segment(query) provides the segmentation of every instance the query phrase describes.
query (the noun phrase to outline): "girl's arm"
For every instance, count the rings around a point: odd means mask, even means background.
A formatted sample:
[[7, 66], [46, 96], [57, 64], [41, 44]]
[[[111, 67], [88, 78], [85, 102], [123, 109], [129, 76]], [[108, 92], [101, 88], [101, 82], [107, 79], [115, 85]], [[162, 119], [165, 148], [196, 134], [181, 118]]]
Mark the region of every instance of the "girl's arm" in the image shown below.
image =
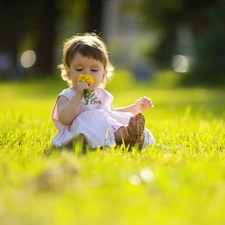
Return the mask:
[[62, 96], [59, 97], [57, 107], [58, 112], [58, 116], [59, 122], [66, 126], [68, 126], [72, 124], [73, 120], [77, 117], [81, 104], [83, 95], [79, 96], [80, 95], [75, 94], [69, 101], [66, 97]]
[[58, 118], [61, 123], [66, 126], [70, 126], [75, 118], [77, 117], [78, 113], [82, 103], [83, 93], [84, 89], [86, 89], [88, 88], [88, 84], [85, 82], [79, 82], [77, 85], [75, 94], [69, 101], [66, 97], [62, 96], [59, 97], [57, 106], [58, 114]]
[[147, 97], [141, 97], [143, 98], [139, 98], [135, 103], [125, 107], [115, 109], [116, 111], [125, 112], [129, 112], [133, 114], [134, 114], [145, 111], [146, 110], [149, 108], [153, 108], [154, 107], [151, 100]]

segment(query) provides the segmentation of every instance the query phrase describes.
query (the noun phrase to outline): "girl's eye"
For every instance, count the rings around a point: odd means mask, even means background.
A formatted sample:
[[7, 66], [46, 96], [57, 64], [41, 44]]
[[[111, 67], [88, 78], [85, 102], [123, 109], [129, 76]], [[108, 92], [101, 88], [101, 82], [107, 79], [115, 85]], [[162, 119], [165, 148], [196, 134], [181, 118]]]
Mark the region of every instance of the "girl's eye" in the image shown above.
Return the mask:
[[94, 69], [90, 70], [93, 72], [97, 72], [99, 70]]
[[81, 69], [76, 69], [76, 71], [80, 72], [81, 71], [83, 70]]

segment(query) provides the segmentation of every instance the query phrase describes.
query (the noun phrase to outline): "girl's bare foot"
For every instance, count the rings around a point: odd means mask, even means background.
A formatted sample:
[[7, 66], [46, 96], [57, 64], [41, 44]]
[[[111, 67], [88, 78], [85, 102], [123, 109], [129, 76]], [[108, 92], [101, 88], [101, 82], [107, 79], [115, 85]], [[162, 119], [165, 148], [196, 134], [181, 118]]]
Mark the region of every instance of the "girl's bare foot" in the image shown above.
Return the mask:
[[144, 114], [138, 113], [136, 114], [130, 118], [130, 119], [127, 126], [124, 128], [125, 134], [125, 141], [128, 145], [129, 143], [131, 147], [137, 144], [140, 150], [142, 148], [144, 140], [144, 135], [145, 119], [143, 115]]

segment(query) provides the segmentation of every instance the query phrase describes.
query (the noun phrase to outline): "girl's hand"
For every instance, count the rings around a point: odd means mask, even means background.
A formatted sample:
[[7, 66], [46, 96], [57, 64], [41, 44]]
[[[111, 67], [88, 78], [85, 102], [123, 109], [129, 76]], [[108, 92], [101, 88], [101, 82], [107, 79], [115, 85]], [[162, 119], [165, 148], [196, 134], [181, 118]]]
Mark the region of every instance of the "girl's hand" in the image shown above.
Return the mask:
[[147, 97], [141, 97], [143, 98], [139, 98], [135, 103], [135, 108], [137, 112], [142, 112], [148, 109], [149, 108], [153, 108], [154, 106], [152, 103], [151, 99], [150, 99]]
[[87, 82], [78, 82], [76, 88], [76, 93], [80, 95], [83, 95], [84, 90], [89, 88], [89, 86]]

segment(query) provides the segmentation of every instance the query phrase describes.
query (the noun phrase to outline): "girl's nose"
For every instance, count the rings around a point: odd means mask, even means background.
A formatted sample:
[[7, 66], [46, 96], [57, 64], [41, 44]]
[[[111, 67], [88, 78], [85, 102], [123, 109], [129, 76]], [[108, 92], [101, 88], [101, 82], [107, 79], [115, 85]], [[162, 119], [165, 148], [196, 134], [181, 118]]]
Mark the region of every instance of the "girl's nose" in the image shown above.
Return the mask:
[[89, 70], [88, 69], [84, 69], [83, 72], [84, 74], [88, 74], [91, 75]]

